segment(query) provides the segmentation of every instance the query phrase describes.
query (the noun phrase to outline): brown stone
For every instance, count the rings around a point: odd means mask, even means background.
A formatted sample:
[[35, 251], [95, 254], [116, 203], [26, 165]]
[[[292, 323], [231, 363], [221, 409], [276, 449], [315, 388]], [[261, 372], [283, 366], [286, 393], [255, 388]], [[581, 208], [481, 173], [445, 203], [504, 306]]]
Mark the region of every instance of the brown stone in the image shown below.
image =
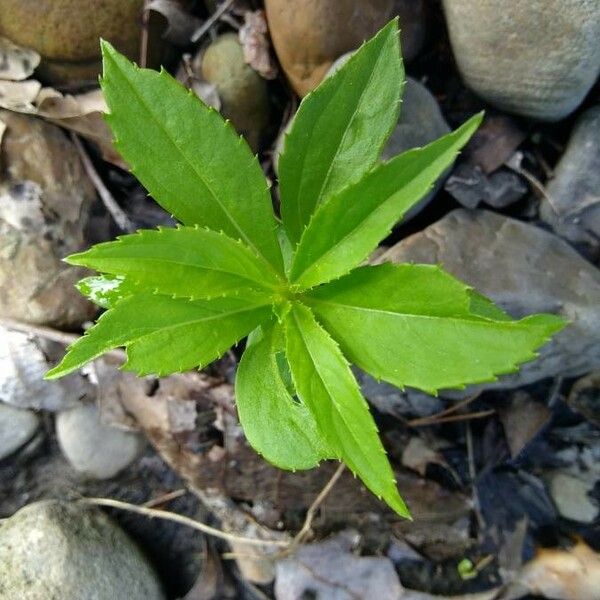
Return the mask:
[[72, 144], [59, 128], [35, 118], [0, 110], [0, 118], [7, 126], [2, 142], [0, 185], [0, 316], [36, 323], [48, 324], [61, 327], [76, 327], [94, 315], [95, 308], [77, 292], [73, 285], [84, 274], [82, 270], [67, 266], [61, 259], [86, 246], [84, 231], [88, 221], [90, 207], [95, 198], [95, 192], [83, 169], [77, 152]]
[[36, 50], [43, 57], [39, 73], [47, 81], [57, 83], [68, 81], [96, 79], [100, 71], [100, 50], [99, 41], [101, 37], [111, 42], [117, 49], [133, 58], [138, 54], [141, 29], [140, 25], [143, 0], [104, 0], [100, 2], [95, 0], [0, 0], [0, 34], [21, 45]]
[[215, 86], [221, 102], [221, 112], [225, 118], [229, 119], [237, 131], [245, 137], [254, 151], [258, 149], [261, 136], [268, 123], [269, 115], [269, 102], [266, 81], [244, 61], [243, 49], [236, 34], [228, 33], [221, 36], [208, 46], [201, 59], [201, 75], [206, 81]]
[[362, 42], [371, 37], [385, 24], [392, 14], [395, 0], [265, 0], [265, 7], [272, 40], [281, 65], [292, 86], [299, 95], [303, 96], [316, 87], [324, 77], [332, 63], [341, 55], [358, 47]]

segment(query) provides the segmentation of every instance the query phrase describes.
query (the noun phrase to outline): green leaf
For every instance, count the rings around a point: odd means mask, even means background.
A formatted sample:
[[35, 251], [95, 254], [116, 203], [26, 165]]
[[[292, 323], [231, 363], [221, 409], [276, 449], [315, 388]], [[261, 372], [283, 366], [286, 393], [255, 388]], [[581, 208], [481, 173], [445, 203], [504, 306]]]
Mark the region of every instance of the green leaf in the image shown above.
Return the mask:
[[104, 353], [119, 346], [127, 347], [127, 361], [123, 368], [136, 372], [141, 375], [151, 374], [162, 375], [205, 366], [220, 356], [230, 347], [267, 319], [271, 313], [270, 307], [259, 301], [255, 304], [236, 298], [224, 298], [194, 301], [171, 298], [167, 296], [140, 293], [126, 298], [118, 302], [98, 319], [97, 324], [71, 346], [60, 364], [45, 375], [47, 379], [57, 378], [75, 370]]
[[168, 294], [178, 297], [209, 299], [217, 296], [244, 294], [249, 288], [272, 292], [280, 288], [283, 282], [270, 265], [241, 242], [220, 233], [197, 227], [181, 227], [174, 229], [147, 230], [119, 237], [117, 241], [99, 244], [84, 252], [72, 255], [67, 260], [68, 264], [84, 266], [105, 273], [122, 276], [160, 294]]
[[297, 302], [292, 306], [284, 321], [287, 355], [294, 383], [300, 397], [313, 415], [320, 433], [329, 448], [337, 454], [374, 494], [384, 499], [389, 506], [402, 516], [409, 517], [409, 512], [397, 490], [392, 469], [387, 459], [367, 404], [345, 359], [338, 347], [328, 334], [316, 321], [310, 309]]
[[[348, 358], [364, 370], [399, 387], [410, 386], [435, 394], [439, 388], [463, 387], [467, 384], [494, 381], [496, 376], [517, 370], [517, 365], [536, 358], [535, 351], [564, 326], [564, 320], [553, 315], [535, 315], [516, 321], [508, 321], [501, 312], [502, 320], [492, 320], [496, 311], [490, 309], [489, 301], [473, 296], [465, 285], [462, 302], [456, 281], [436, 267], [424, 265], [384, 265], [360, 268], [341, 279], [312, 291], [306, 299], [322, 324], [337, 341]], [[476, 315], [470, 312], [475, 297]]]
[[81, 294], [100, 307], [107, 309], [111, 308], [115, 303], [124, 298], [143, 291], [139, 285], [120, 276], [106, 275], [92, 276], [80, 280], [75, 286]]
[[397, 121], [404, 74], [399, 49], [397, 20], [393, 20], [364, 45], [334, 74], [327, 78], [310, 94], [303, 99], [285, 141], [284, 149], [279, 161], [279, 172], [282, 218], [291, 242], [297, 244], [317, 205], [350, 183], [358, 180], [375, 164], [388, 137]]
[[480, 112], [456, 130], [422, 148], [410, 150], [375, 168], [357, 183], [345, 188], [318, 208], [302, 236], [294, 258], [289, 279], [305, 289], [329, 281], [343, 275], [364, 261], [402, 216], [428, 192], [437, 179], [454, 160], [459, 150], [465, 145], [479, 125], [483, 116]]
[[187, 90], [166, 73], [137, 68], [107, 42], [102, 41], [104, 72], [101, 84], [110, 112], [106, 117], [115, 137], [115, 145], [135, 175], [159, 204], [186, 225], [201, 225], [243, 241], [256, 252], [262, 255], [278, 271], [282, 271], [282, 261], [275, 231], [275, 220], [267, 184], [259, 164], [246, 143], [216, 111], [202, 103], [192, 91]]
[[318, 434], [315, 420], [304, 404], [294, 399], [288, 388], [287, 380], [289, 375], [282, 329], [278, 324], [271, 324], [263, 327], [264, 331], [261, 338], [248, 345], [239, 364], [235, 385], [237, 410], [246, 438], [255, 450], [271, 463], [283, 469], [294, 470], [311, 468], [331, 455], [324, 449], [322, 439]]

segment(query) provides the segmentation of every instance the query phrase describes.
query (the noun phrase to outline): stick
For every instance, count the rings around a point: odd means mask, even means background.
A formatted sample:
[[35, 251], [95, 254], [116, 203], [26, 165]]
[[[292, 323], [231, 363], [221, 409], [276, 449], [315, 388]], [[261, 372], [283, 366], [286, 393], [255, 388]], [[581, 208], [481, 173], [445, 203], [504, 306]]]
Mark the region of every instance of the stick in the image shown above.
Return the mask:
[[199, 531], [208, 535], [231, 542], [243, 543], [248, 545], [261, 546], [271, 546], [283, 548], [289, 547], [290, 543], [286, 541], [276, 540], [264, 540], [239, 536], [212, 527], [189, 517], [172, 512], [150, 508], [108, 498], [82, 498], [79, 502], [91, 505], [108, 507], [135, 513], [151, 518], [157, 518], [172, 521]]
[[132, 232], [136, 229], [134, 225], [126, 214], [117, 203], [97, 172], [87, 152], [78, 137], [73, 133], [71, 133], [71, 138], [81, 158], [84, 169], [94, 186], [107, 210], [119, 228], [125, 232]]
[[345, 464], [341, 462], [335, 472], [307, 510], [306, 517], [301, 529], [291, 542], [290, 547], [290, 551], [292, 551], [299, 545], [304, 542], [310, 531], [316, 513], [320, 506], [326, 498], [333, 488], [345, 469]]
[[200, 28], [195, 31], [191, 37], [191, 41], [194, 43], [198, 42], [205, 34], [216, 22], [233, 4], [234, 0], [227, 0], [222, 3]]

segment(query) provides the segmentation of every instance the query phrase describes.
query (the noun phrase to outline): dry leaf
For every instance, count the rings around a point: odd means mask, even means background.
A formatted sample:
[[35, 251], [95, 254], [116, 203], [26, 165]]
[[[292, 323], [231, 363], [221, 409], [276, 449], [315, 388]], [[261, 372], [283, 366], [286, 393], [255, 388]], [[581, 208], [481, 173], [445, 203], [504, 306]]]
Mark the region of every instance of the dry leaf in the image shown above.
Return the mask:
[[182, 5], [176, 0], [152, 0], [146, 6], [147, 10], [155, 11], [161, 14], [167, 21], [168, 27], [161, 37], [174, 44], [180, 46], [187, 46], [190, 42], [193, 34], [201, 25], [202, 21], [184, 9]]
[[420, 475], [425, 476], [428, 464], [433, 463], [446, 467], [446, 463], [441, 455], [429, 446], [421, 437], [413, 436], [404, 449], [402, 455], [402, 465], [419, 473]]
[[40, 60], [40, 55], [33, 50], [19, 46], [15, 44], [6, 38], [0, 36], [0, 79], [6, 80], [19, 81], [26, 79], [31, 75], [39, 64]]
[[270, 45], [267, 35], [268, 29], [265, 14], [261, 9], [256, 11], [246, 11], [244, 14], [244, 23], [239, 32], [239, 39], [243, 49], [245, 62], [249, 65], [264, 78], [270, 80], [276, 78], [278, 72], [270, 51]]
[[33, 104], [37, 97], [42, 87], [40, 83], [34, 80], [18, 81], [8, 81], [0, 80], [0, 108], [4, 108], [13, 111], [25, 113], [35, 113], [35, 108]]
[[584, 541], [578, 541], [576, 545], [567, 550], [559, 549], [546, 549], [540, 550], [535, 558], [525, 565], [517, 581], [533, 594], [553, 600], [598, 600], [600, 596], [600, 554], [591, 549]]

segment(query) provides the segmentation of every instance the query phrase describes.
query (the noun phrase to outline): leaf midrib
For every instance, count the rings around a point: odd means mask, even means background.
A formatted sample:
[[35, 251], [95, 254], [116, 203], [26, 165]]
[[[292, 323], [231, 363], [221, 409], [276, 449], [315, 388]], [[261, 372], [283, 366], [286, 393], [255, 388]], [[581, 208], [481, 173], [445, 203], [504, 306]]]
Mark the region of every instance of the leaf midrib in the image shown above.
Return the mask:
[[[229, 275], [235, 276], [259, 285], [267, 289], [276, 290], [277, 286], [273, 284], [269, 284], [265, 281], [254, 279], [249, 276], [240, 274], [236, 272], [223, 269], [208, 267], [203, 267], [196, 264], [170, 259], [166, 259], [151, 257], [137, 257], [134, 259], [112, 258], [98, 258], [97, 261], [116, 261], [131, 260], [137, 262], [147, 262], [164, 263], [182, 266], [191, 268], [195, 270], [206, 271], [212, 271]], [[120, 275], [124, 276], [131, 275], [132, 271], [127, 272], [129, 273], [114, 273], [114, 275]], [[97, 269], [101, 271], [104, 269]]]
[[[314, 366], [314, 370], [328, 395], [339, 417], [345, 425], [346, 429], [350, 432], [355, 443], [356, 448], [362, 450], [359, 440], [356, 436], [353, 429], [349, 426], [343, 410], [340, 410], [339, 404], [334, 400], [335, 396], [330, 391], [329, 387], [321, 375], [321, 374], [317, 367], [318, 363], [316, 362], [303, 334], [302, 328], [295, 314], [292, 314], [293, 317], [302, 342]], [[338, 456], [345, 459], [345, 453], [336, 448]], [[367, 455], [363, 453], [369, 464], [371, 462]], [[317, 322], [316, 325], [320, 327]]]
[[145, 102], [143, 97], [138, 90], [119, 67], [116, 61], [111, 57], [112, 62], [115, 67], [117, 72], [122, 75], [122, 79], [127, 83], [128, 87], [132, 90], [134, 95], [151, 116], [153, 121], [165, 135], [166, 139], [171, 145], [185, 160], [186, 164], [189, 166], [209, 192], [223, 213], [240, 235], [243, 240], [259, 254], [262, 256], [262, 254], [255, 244], [251, 241], [237, 222], [227, 211], [207, 180], [203, 177], [187, 154], [183, 151], [171, 137], [162, 122], [153, 111], [149, 104]]

